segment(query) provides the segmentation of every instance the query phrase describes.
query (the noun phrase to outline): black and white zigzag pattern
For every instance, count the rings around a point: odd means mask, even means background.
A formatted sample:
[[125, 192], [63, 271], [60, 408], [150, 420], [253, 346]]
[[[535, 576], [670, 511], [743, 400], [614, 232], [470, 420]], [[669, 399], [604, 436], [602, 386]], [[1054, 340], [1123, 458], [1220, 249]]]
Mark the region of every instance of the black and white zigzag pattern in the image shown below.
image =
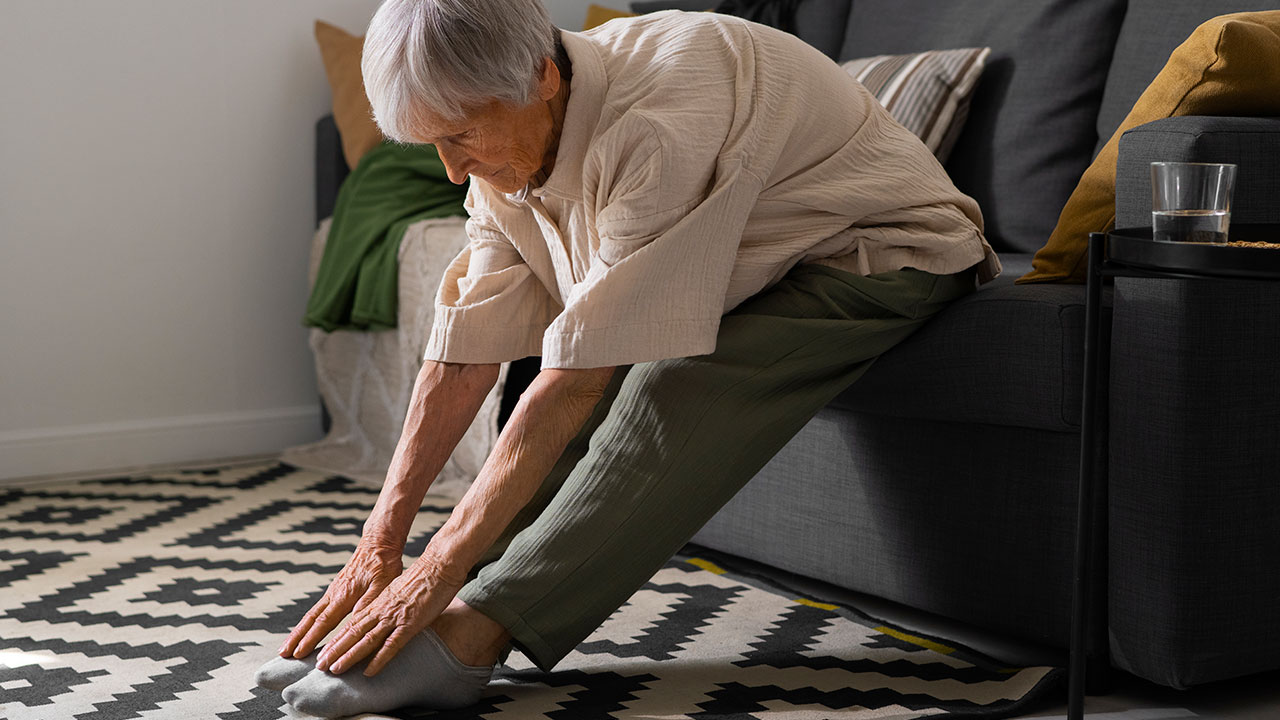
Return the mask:
[[[297, 717], [275, 693], [255, 688], [251, 677], [345, 562], [378, 493], [365, 485], [272, 463], [107, 479], [0, 491], [0, 717], [12, 720], [104, 720], [194, 718], [221, 720]], [[401, 712], [401, 718], [735, 718], [909, 718], [948, 714], [989, 717], [1008, 716], [1043, 695], [1059, 673], [1050, 668], [1007, 669], [963, 649], [939, 646], [878, 623], [850, 609], [808, 601], [694, 558], [677, 556], [551, 673], [541, 672], [518, 653], [513, 653], [479, 706], [451, 713]], [[414, 526], [407, 552], [416, 556], [451, 511], [448, 499], [428, 496]]]

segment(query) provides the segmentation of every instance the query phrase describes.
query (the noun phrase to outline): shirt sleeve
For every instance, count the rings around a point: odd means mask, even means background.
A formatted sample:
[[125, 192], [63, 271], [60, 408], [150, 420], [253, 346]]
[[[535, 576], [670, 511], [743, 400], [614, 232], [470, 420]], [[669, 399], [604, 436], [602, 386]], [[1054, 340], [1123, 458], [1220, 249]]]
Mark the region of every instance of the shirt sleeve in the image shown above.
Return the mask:
[[508, 361], [539, 354], [544, 332], [560, 310], [560, 306], [484, 209], [475, 207], [469, 194], [467, 208], [471, 215], [466, 225], [469, 242], [447, 269], [437, 293], [434, 319], [423, 360], [462, 363], [491, 363]]
[[[560, 368], [603, 367], [706, 354], [713, 352], [731, 274], [747, 218], [763, 184], [737, 160], [716, 155], [720, 145], [638, 119], [629, 124], [624, 117], [614, 138], [604, 138], [593, 154], [607, 159], [599, 164], [596, 203], [597, 252], [583, 280], [576, 284], [566, 299], [565, 308], [545, 331], [542, 345], [543, 367]], [[637, 134], [648, 138], [637, 143]]]

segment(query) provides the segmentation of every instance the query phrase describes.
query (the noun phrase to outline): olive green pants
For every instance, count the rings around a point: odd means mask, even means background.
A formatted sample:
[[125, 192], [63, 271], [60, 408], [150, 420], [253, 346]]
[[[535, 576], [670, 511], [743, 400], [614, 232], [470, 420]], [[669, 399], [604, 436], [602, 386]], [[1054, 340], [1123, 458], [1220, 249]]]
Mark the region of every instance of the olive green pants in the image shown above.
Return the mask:
[[974, 269], [940, 276], [909, 268], [865, 277], [812, 264], [794, 267], [779, 283], [745, 302], [722, 319], [715, 351], [710, 355], [658, 361], [620, 368], [604, 398], [542, 485], [478, 565], [457, 597], [509, 630], [513, 644], [543, 670], [550, 670], [638, 589], [788, 442], [820, 409], [861, 376], [879, 356], [903, 340], [953, 300], [974, 290]]

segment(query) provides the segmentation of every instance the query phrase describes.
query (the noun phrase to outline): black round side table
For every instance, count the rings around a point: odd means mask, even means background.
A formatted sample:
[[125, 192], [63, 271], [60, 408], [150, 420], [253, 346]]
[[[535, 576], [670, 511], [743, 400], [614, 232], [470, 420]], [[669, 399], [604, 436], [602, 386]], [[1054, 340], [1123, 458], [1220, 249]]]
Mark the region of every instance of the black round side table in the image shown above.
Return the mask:
[[[1280, 280], [1280, 244], [1275, 248], [1153, 240], [1151, 227], [1093, 233], [1089, 236], [1081, 429], [1081, 443], [1070, 646], [1068, 719], [1083, 719], [1085, 688], [1105, 686], [1110, 663], [1107, 623], [1107, 544], [1105, 535], [1108, 494], [1105, 449], [1098, 441], [1099, 430], [1105, 433], [1109, 407], [1108, 393], [1098, 391], [1099, 357], [1111, 346], [1110, 326], [1101, 322], [1103, 286], [1118, 277], [1195, 279], [1200, 280]], [[1230, 227], [1231, 242], [1280, 243], [1280, 224], [1235, 224]]]

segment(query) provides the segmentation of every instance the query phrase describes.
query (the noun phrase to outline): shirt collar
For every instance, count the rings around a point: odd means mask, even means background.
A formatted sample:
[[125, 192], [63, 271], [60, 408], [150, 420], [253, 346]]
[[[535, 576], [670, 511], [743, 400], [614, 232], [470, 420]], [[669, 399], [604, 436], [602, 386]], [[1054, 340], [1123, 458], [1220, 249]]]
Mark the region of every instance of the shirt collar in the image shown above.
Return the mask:
[[585, 34], [561, 30], [561, 39], [572, 66], [570, 90], [553, 170], [540, 187], [523, 189], [514, 196], [522, 201], [529, 192], [536, 196], [551, 194], [567, 199], [580, 199], [582, 194], [582, 169], [592, 136], [598, 123], [607, 87], [607, 82], [603, 62], [596, 47]]

